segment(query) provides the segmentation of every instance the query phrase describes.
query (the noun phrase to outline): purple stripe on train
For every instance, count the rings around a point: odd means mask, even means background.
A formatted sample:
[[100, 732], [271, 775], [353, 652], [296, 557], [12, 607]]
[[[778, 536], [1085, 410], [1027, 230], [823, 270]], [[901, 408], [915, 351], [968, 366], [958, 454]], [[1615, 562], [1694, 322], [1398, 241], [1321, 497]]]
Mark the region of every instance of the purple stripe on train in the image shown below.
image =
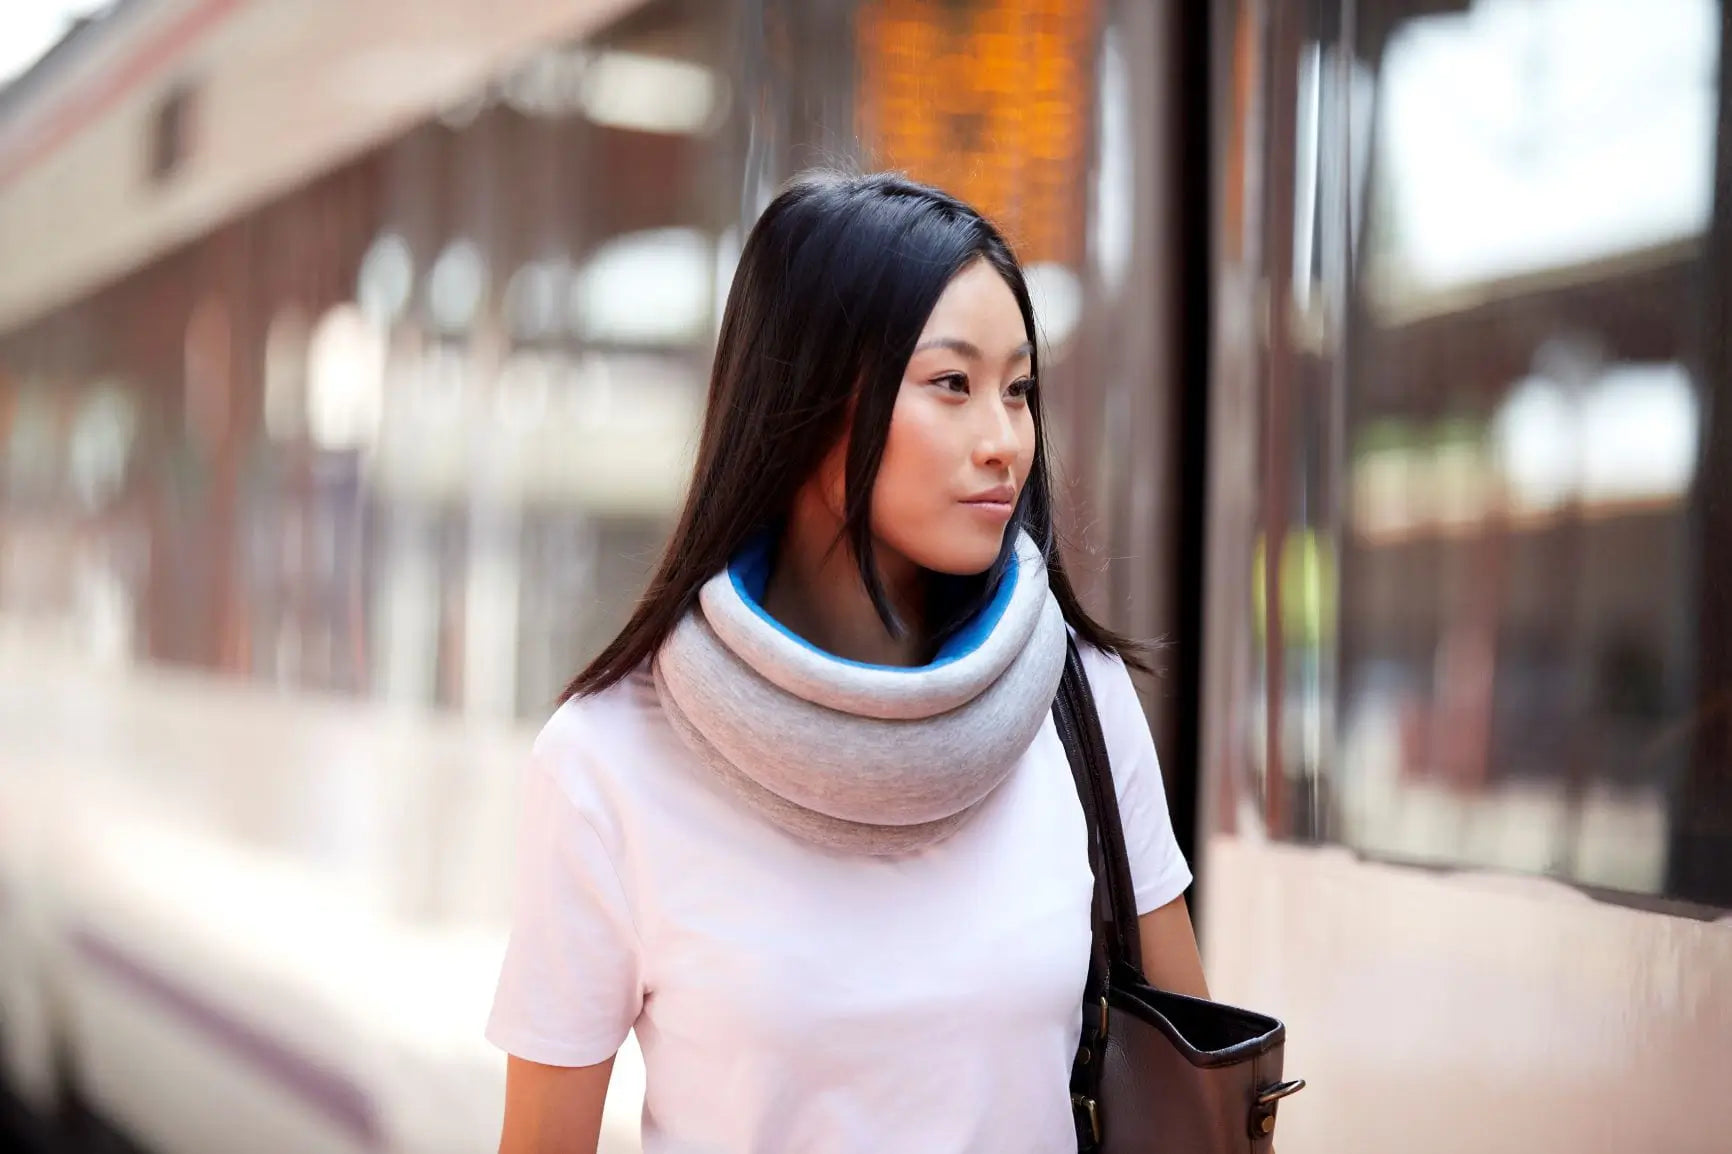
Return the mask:
[[376, 1106], [368, 1093], [344, 1074], [295, 1051], [132, 956], [94, 932], [82, 928], [73, 936], [80, 955], [139, 995], [166, 1010], [303, 1103], [370, 1150], [383, 1149], [383, 1134]]

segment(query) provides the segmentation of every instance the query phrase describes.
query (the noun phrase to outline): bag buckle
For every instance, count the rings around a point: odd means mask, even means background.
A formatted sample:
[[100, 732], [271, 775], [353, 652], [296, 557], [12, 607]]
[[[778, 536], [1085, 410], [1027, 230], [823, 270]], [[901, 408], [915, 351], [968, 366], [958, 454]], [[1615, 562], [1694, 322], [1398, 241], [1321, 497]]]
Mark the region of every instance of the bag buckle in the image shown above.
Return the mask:
[[1086, 1115], [1088, 1120], [1093, 1142], [1098, 1146], [1101, 1140], [1101, 1130], [1096, 1100], [1079, 1093], [1073, 1093], [1072, 1100], [1074, 1109]]

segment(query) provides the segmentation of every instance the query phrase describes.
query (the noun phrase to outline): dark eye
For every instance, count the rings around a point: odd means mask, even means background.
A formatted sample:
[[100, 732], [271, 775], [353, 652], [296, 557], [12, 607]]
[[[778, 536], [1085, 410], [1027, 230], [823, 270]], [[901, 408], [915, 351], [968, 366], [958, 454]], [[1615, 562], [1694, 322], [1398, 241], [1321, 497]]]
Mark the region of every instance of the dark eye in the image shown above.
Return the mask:
[[1036, 388], [1036, 380], [1032, 377], [1025, 377], [1017, 380], [1010, 385], [1008, 391], [1011, 398], [1025, 398]]
[[934, 378], [932, 383], [948, 391], [963, 394], [967, 394], [969, 390], [969, 382], [967, 376], [961, 373], [950, 373]]

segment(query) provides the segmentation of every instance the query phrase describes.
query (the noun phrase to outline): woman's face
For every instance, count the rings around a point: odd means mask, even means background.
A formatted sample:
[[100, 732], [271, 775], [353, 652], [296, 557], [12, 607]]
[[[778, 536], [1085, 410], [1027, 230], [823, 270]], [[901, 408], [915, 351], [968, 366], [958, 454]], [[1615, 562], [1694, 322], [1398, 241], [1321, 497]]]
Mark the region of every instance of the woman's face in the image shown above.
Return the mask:
[[908, 563], [945, 574], [966, 575], [984, 572], [995, 561], [1034, 458], [1036, 435], [1028, 394], [1032, 384], [1032, 349], [1015, 296], [997, 271], [980, 259], [955, 276], [933, 309], [904, 372], [872, 498], [871, 526], [885, 571]]

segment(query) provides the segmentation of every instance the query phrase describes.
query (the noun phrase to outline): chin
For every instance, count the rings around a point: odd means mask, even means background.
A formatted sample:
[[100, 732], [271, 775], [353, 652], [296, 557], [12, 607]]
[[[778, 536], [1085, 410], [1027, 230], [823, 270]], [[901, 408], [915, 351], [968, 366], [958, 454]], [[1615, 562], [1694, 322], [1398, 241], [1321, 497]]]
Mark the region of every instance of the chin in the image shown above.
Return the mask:
[[976, 526], [946, 531], [942, 540], [932, 542], [931, 546], [909, 555], [922, 567], [935, 572], [953, 576], [974, 576], [985, 572], [993, 566], [1001, 551], [1006, 530], [983, 532]]

